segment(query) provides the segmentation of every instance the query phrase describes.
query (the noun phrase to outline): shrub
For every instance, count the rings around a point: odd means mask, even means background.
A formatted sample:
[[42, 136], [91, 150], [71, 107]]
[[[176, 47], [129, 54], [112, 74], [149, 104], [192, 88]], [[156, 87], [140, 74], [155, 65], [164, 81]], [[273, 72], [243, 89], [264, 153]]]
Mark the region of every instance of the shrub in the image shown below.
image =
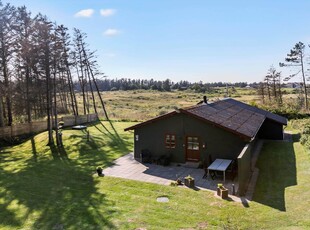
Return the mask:
[[178, 185], [176, 181], [172, 181], [170, 184], [170, 186], [176, 187]]
[[302, 135], [300, 139], [300, 143], [303, 145], [305, 145], [309, 140], [309, 135]]
[[307, 125], [306, 123], [302, 132], [302, 134], [310, 134], [310, 123], [307, 123]]
[[306, 147], [308, 149], [310, 149], [310, 121], [306, 121], [308, 122], [304, 125], [303, 131], [301, 133], [300, 143]]

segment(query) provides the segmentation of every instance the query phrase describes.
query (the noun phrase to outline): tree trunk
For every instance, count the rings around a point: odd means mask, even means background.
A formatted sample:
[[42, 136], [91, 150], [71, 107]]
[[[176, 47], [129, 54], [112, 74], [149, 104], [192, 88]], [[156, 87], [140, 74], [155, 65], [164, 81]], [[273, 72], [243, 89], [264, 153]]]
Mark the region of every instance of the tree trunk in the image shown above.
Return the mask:
[[12, 110], [11, 95], [10, 97], [11, 92], [10, 87], [9, 78], [7, 66], [7, 58], [5, 49], [5, 45], [3, 41], [3, 40], [1, 41], [2, 51], [1, 55], [2, 61], [2, 72], [4, 80], [4, 86], [5, 98], [7, 113], [7, 125], [10, 126], [12, 125], [13, 119], [12, 114]]
[[[26, 82], [26, 105], [27, 121], [29, 123], [31, 123], [32, 120], [31, 113], [30, 96], [29, 90], [30, 84], [29, 85], [30, 79], [30, 73], [28, 65], [26, 68], [26, 77], [25, 75], [26, 79], [25, 78]], [[29, 63], [29, 61], [26, 62]]]
[[93, 73], [91, 68], [90, 67], [88, 62], [87, 67], [88, 68], [90, 73], [91, 73], [92, 79], [93, 81], [98, 95], [103, 109], [106, 119], [109, 120], [109, 117], [106, 110], [104, 102], [101, 95], [97, 84]]
[[86, 115], [86, 102], [85, 93], [85, 89], [83, 77], [84, 76], [80, 77], [79, 73], [78, 66], [76, 66], [78, 78], [82, 92], [83, 102], [83, 107], [84, 115]]
[[305, 101], [305, 105], [307, 112], [308, 110], [308, 101], [307, 88], [305, 76], [304, 71], [303, 56], [301, 53], [301, 62], [302, 74], [304, 87]]
[[2, 96], [0, 96], [0, 127], [3, 127], [4, 125], [3, 110], [3, 103]]
[[[56, 138], [56, 142], [57, 146], [60, 146], [61, 144], [59, 137], [58, 126], [58, 121], [57, 104], [57, 98], [56, 81], [56, 70], [54, 70], [53, 86], [54, 96], [54, 118], [55, 124], [54, 126]], [[54, 67], [56, 68], [56, 64]]]
[[71, 101], [71, 105], [73, 112], [75, 116], [78, 116], [78, 107], [76, 97], [74, 90], [72, 78], [70, 68], [69, 70], [69, 66], [70, 65], [66, 64], [67, 72], [67, 74], [69, 89]]
[[94, 111], [97, 115], [98, 117], [98, 114], [96, 106], [96, 102], [93, 90], [92, 83], [90, 76], [89, 70], [87, 67], [87, 74], [89, 82], [91, 92], [92, 98], [93, 103]]
[[51, 103], [52, 105], [51, 99], [50, 80], [50, 75], [49, 56], [49, 51], [45, 51], [47, 52], [45, 59], [45, 66], [46, 84], [46, 96], [47, 100], [46, 103], [47, 109], [46, 107], [47, 115], [47, 119], [48, 137], [48, 145], [52, 145], [54, 142], [52, 132], [52, 123], [51, 118]]

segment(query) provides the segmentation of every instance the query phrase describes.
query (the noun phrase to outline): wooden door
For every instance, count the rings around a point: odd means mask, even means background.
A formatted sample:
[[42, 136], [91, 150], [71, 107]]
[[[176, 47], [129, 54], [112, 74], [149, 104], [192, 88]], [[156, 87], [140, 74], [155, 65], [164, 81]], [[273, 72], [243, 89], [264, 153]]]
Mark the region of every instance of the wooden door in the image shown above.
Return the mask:
[[194, 136], [187, 136], [186, 139], [186, 160], [189, 161], [199, 161], [200, 159], [200, 149], [199, 138]]

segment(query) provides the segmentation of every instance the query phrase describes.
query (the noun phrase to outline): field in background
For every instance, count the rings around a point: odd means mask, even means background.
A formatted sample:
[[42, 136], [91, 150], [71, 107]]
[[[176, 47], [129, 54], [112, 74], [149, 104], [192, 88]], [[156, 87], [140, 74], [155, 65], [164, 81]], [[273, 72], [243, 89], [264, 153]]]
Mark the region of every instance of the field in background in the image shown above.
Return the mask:
[[[102, 92], [102, 94], [110, 119], [128, 121], [143, 121], [174, 110], [177, 108], [192, 106], [203, 100], [203, 95], [207, 96], [209, 101], [215, 101], [225, 97], [225, 89], [218, 88], [216, 93], [211, 94], [197, 93], [190, 91], [181, 91], [163, 92], [147, 90], [123, 91], [116, 91]], [[249, 103], [252, 101], [259, 102], [259, 96], [255, 95], [254, 90], [250, 89], [241, 88], [231, 95], [231, 97], [244, 102]], [[82, 105], [82, 96], [78, 94], [78, 99], [81, 113]], [[98, 108], [102, 108], [97, 97], [95, 97]], [[90, 104], [90, 112], [94, 112], [92, 107]], [[103, 109], [99, 109], [101, 113]]]

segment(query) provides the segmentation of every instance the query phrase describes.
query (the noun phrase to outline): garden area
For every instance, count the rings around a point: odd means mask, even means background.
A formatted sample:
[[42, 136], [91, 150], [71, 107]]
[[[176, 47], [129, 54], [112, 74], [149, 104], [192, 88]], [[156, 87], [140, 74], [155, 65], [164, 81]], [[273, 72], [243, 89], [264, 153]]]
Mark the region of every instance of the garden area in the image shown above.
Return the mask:
[[[64, 148], [60, 149], [52, 146], [46, 146], [47, 132], [41, 133], [16, 146], [1, 148], [0, 153], [0, 229], [208, 229], [274, 229], [285, 228], [304, 229], [310, 227], [310, 210], [305, 204], [310, 194], [310, 186], [308, 182], [310, 170], [310, 155], [301, 144], [296, 130], [291, 130], [295, 133], [293, 142], [266, 142], [257, 164], [260, 173], [253, 201], [241, 203], [223, 200], [216, 198], [213, 192], [187, 189], [128, 180], [110, 177], [98, 177], [96, 173], [96, 166], [106, 167], [113, 164], [113, 160], [133, 150], [132, 133], [122, 131], [133, 122], [113, 122], [114, 131], [108, 123], [102, 122], [107, 129], [99, 122], [87, 127], [91, 137], [87, 142], [85, 131], [67, 129], [63, 131]], [[158, 203], [156, 199], [162, 196], [169, 197], [169, 203]]]

